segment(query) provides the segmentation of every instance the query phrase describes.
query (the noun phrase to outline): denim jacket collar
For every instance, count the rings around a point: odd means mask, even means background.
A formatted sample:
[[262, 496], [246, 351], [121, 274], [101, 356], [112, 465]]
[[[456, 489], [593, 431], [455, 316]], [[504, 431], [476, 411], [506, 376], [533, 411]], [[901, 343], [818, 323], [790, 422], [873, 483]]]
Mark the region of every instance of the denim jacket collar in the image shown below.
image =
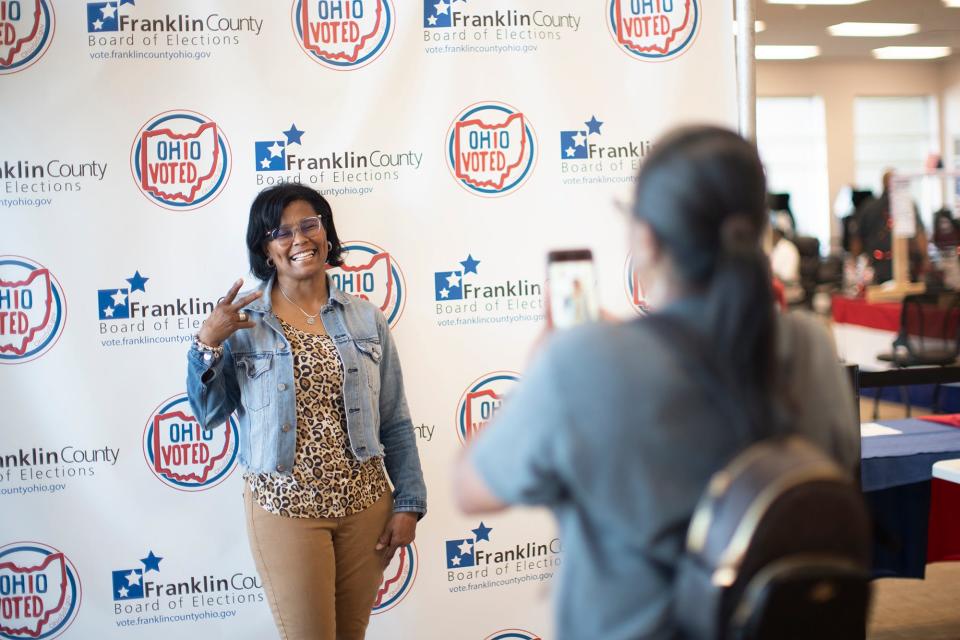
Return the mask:
[[[276, 273], [270, 279], [262, 283], [259, 288], [263, 293], [261, 297], [245, 306], [243, 310], [268, 314], [272, 313], [272, 301], [271, 294], [276, 278]], [[350, 296], [335, 286], [328, 273], [326, 276], [328, 291], [328, 303], [333, 302], [338, 304], [342, 307], [346, 306], [350, 304]]]

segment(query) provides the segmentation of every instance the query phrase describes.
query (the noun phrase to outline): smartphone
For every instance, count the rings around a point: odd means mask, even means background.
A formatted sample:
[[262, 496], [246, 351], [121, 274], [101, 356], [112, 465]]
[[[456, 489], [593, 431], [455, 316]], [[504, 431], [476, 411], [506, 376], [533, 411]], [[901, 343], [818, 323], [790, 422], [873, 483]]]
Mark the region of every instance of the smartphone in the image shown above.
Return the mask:
[[599, 311], [596, 280], [592, 252], [588, 249], [550, 251], [548, 255], [548, 278], [552, 324], [556, 328], [561, 329], [597, 320]]

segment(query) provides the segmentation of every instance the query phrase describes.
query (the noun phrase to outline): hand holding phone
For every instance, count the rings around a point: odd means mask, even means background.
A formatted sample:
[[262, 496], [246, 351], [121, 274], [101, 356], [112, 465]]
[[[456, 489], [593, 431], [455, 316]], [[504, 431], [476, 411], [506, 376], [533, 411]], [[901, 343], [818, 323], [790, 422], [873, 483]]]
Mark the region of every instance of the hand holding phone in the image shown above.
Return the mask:
[[552, 323], [555, 328], [562, 329], [597, 320], [599, 315], [597, 288], [592, 252], [588, 249], [550, 251], [548, 255], [548, 284], [550, 300], [550, 314]]

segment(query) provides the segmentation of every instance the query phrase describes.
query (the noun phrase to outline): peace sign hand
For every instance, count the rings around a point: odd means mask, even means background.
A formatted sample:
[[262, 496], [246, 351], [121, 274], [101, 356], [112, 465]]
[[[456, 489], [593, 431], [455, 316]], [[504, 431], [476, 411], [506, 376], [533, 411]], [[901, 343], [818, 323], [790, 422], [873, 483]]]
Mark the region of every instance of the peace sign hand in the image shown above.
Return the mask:
[[219, 302], [211, 313], [204, 321], [198, 335], [198, 339], [204, 344], [214, 348], [218, 347], [237, 330], [254, 327], [255, 323], [251, 321], [245, 312], [239, 311], [244, 307], [261, 296], [263, 291], [258, 290], [234, 302], [234, 301], [243, 283], [243, 279], [238, 279]]

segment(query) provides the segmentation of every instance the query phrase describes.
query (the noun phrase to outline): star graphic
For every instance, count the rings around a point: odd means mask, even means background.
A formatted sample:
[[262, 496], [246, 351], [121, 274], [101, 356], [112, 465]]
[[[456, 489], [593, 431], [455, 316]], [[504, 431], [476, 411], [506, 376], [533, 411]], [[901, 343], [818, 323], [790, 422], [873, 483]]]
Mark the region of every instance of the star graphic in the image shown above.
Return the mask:
[[433, 26], [437, 24], [438, 20], [436, 15], [432, 15], [427, 18], [427, 19], [429, 26]]
[[452, 272], [449, 276], [446, 277], [448, 287], [460, 287], [460, 276], [456, 272]]
[[440, 291], [441, 298], [447, 299], [449, 296], [450, 291], [445, 288], [441, 290]]
[[454, 556], [451, 560], [451, 564], [455, 566], [459, 566], [461, 564], [461, 560], [460, 556]]
[[272, 146], [268, 147], [268, 151], [269, 151], [272, 157], [280, 157], [283, 150], [279, 143], [275, 141]]
[[457, 547], [459, 551], [461, 556], [466, 555], [472, 555], [472, 544], [467, 540], [465, 540]]
[[128, 583], [128, 587], [136, 584], [140, 584], [141, 578], [142, 580], [142, 575], [137, 573], [136, 570], [131, 570], [131, 572], [125, 576]]
[[129, 590], [125, 587], [121, 587], [118, 591], [118, 593], [121, 598], [125, 598], [128, 596]]
[[586, 137], [582, 131], [577, 131], [576, 135], [574, 135], [571, 139], [575, 146], [584, 146], [586, 141]]
[[107, 307], [103, 310], [103, 312], [105, 317], [113, 317], [115, 309], [111, 306]]
[[464, 268], [464, 274], [472, 273], [477, 274], [477, 266], [481, 261], [472, 258], [472, 254], [468, 254], [467, 258], [463, 261], [460, 261], [460, 263]]
[[145, 572], [154, 571], [159, 572], [159, 563], [164, 558], [156, 556], [152, 550], [150, 550], [147, 557], [140, 560], [145, 566]]
[[301, 137], [305, 132], [297, 129], [295, 124], [292, 124], [290, 129], [283, 132], [287, 139], [287, 145], [292, 144], [301, 144]]
[[103, 21], [98, 19], [92, 23], [95, 29], [98, 30], [102, 29], [103, 25]]
[[113, 298], [112, 299], [115, 307], [117, 306], [126, 305], [126, 300], [127, 294], [122, 293], [119, 289], [117, 292], [109, 297]]
[[591, 134], [596, 133], [597, 135], [601, 134], [600, 128], [603, 124], [603, 122], [597, 120], [595, 116], [592, 116], [590, 121], [584, 123], [588, 128], [588, 133]]
[[260, 164], [263, 169], [266, 169], [270, 167], [270, 160], [267, 158], [263, 158], [265, 159], [261, 160]]
[[482, 520], [477, 528], [472, 530], [476, 537], [475, 540], [478, 541], [490, 541], [489, 535], [493, 528], [485, 526]]
[[572, 157], [574, 156], [576, 152], [574, 148], [573, 147], [569, 147], [564, 151], [566, 151], [567, 157]]
[[145, 292], [145, 284], [150, 278], [142, 276], [137, 269], [134, 275], [126, 280], [131, 286], [130, 292], [139, 291]]
[[117, 10], [117, 5], [108, 4], [101, 8], [102, 18], [114, 18]]
[[449, 4], [444, 1], [445, 0], [441, 0], [434, 5], [436, 14], [447, 14], [449, 9]]

